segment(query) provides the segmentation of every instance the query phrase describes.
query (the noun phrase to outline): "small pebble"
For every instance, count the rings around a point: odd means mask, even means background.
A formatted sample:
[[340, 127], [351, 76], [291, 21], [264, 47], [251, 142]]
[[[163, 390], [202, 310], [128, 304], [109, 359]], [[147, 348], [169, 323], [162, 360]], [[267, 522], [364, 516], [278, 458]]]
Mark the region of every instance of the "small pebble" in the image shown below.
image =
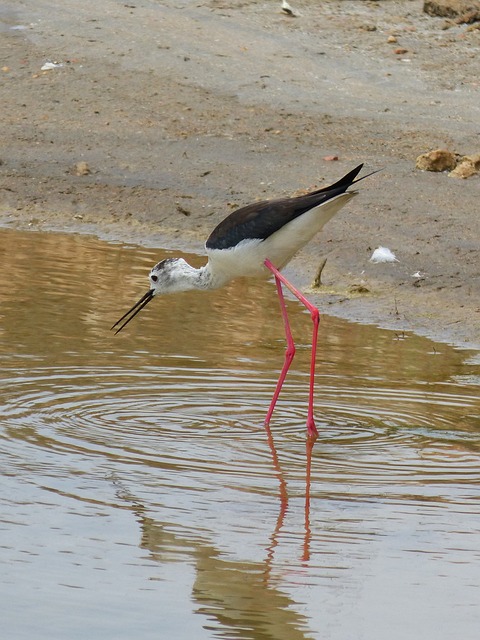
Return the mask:
[[72, 169], [72, 173], [77, 176], [82, 176], [89, 175], [91, 172], [90, 168], [87, 162], [83, 161], [81, 161], [76, 163]]

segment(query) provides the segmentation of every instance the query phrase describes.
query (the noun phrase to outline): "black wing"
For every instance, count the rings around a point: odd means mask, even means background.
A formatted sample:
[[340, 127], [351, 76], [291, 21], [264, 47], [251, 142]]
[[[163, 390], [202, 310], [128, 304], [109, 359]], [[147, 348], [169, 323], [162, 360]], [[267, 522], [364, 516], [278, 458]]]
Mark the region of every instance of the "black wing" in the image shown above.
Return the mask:
[[309, 210], [320, 205], [334, 197], [343, 193], [353, 184], [358, 181], [356, 177], [364, 165], [360, 165], [346, 175], [334, 184], [304, 195], [295, 197], [264, 201], [248, 205], [235, 211], [225, 218], [212, 232], [206, 242], [206, 249], [227, 249], [235, 246], [244, 239], [257, 239], [264, 240], [292, 220]]

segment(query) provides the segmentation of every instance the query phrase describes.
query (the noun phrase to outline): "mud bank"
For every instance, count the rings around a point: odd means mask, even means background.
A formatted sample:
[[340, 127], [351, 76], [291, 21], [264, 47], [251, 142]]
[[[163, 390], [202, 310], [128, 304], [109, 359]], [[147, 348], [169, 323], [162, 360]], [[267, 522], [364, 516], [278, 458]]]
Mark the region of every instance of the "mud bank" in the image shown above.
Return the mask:
[[[279, 2], [151, 2], [120, 3], [110, 0], [101, 3], [39, 0], [35, 2], [4, 2], [0, 11], [2, 105], [0, 163], [0, 223], [4, 225], [89, 233], [134, 243], [201, 251], [204, 237], [230, 211], [254, 200], [285, 195], [317, 185], [324, 186], [363, 161], [367, 170], [384, 169], [359, 185], [359, 194], [291, 264], [287, 272], [307, 290], [323, 257], [327, 257], [322, 289], [309, 293], [324, 312], [403, 331], [412, 331], [465, 347], [480, 346], [480, 177], [456, 180], [442, 174], [415, 171], [415, 157], [429, 149], [444, 147], [461, 154], [477, 153], [480, 147], [480, 31], [468, 25], [448, 25], [444, 19], [424, 16], [421, 1], [348, 2], [295, 2], [300, 15], [294, 19], [281, 13]], [[377, 245], [390, 247], [400, 262], [375, 265], [368, 260]]]

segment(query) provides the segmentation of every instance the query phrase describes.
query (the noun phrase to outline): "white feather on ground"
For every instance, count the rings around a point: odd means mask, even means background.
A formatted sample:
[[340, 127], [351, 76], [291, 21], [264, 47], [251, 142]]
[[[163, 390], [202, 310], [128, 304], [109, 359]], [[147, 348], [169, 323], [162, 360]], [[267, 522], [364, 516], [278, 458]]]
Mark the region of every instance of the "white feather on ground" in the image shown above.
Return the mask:
[[370, 262], [375, 263], [397, 262], [399, 261], [391, 250], [385, 247], [380, 246], [374, 251], [370, 259]]

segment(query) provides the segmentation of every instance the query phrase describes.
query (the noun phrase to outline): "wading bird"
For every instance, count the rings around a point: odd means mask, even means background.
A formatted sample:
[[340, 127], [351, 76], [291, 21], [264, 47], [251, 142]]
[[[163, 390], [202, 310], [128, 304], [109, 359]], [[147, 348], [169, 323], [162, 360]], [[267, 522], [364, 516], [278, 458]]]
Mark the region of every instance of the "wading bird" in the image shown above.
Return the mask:
[[284, 325], [287, 345], [284, 362], [265, 420], [268, 426], [287, 373], [296, 351], [290, 327], [282, 287], [282, 283], [301, 301], [311, 314], [313, 329], [307, 426], [308, 437], [314, 438], [318, 436], [313, 413], [314, 379], [319, 317], [319, 310], [311, 303], [279, 272], [304, 245], [308, 243], [323, 227], [356, 193], [347, 189], [367, 176], [355, 179], [363, 167], [362, 163], [333, 185], [300, 196], [253, 203], [230, 214], [213, 230], [205, 245], [208, 262], [197, 270], [181, 258], [167, 258], [155, 265], [149, 274], [150, 288], [140, 300], [111, 327], [118, 333], [157, 295], [197, 289], [202, 290], [217, 289], [236, 277], [264, 277], [272, 273], [275, 279]]

